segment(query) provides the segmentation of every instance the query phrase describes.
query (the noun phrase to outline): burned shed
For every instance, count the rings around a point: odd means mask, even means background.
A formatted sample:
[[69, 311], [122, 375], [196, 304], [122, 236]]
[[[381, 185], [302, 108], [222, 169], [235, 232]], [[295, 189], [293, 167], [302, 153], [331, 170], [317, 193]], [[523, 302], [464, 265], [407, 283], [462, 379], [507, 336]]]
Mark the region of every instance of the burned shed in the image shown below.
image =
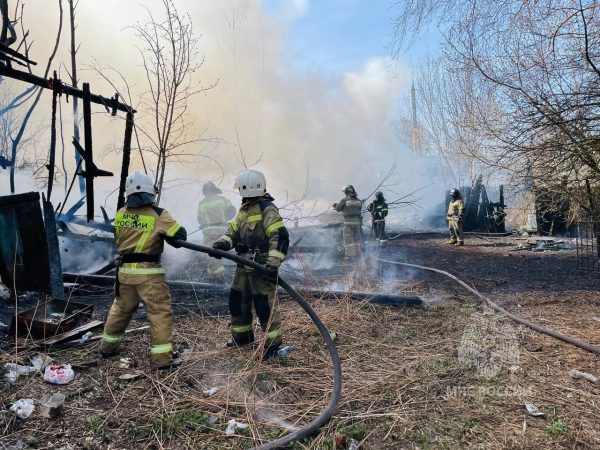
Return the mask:
[[[486, 187], [480, 174], [476, 179], [471, 186], [464, 186], [460, 188], [465, 204], [465, 209], [463, 223], [463, 231], [470, 232], [501, 233], [506, 233], [505, 219], [506, 215], [505, 208], [504, 189], [503, 185], [499, 185], [499, 197], [497, 202], [490, 200]], [[447, 209], [451, 196], [447, 193], [445, 205]]]

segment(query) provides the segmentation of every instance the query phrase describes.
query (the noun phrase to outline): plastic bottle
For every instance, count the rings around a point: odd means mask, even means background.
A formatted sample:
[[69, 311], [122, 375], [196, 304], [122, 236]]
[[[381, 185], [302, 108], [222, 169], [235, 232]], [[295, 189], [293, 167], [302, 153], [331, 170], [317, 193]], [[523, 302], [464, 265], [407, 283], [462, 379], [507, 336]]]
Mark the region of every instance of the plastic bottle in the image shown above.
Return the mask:
[[349, 444], [348, 450], [358, 450], [359, 448], [359, 444], [355, 439], [351, 439], [350, 446]]
[[82, 346], [83, 346], [92, 335], [92, 332], [89, 331], [82, 335], [79, 341], [79, 345]]
[[280, 348], [277, 352], [277, 356], [280, 357], [282, 357], [288, 355], [293, 349], [293, 347], [291, 346], [287, 346]]

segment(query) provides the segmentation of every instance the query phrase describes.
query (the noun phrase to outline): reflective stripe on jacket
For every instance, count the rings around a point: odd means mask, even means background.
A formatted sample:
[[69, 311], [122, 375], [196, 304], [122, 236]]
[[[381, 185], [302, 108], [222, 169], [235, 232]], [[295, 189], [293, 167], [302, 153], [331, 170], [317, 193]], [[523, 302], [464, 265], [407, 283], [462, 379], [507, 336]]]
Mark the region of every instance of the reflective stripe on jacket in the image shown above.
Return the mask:
[[[116, 239], [116, 244], [119, 254], [136, 253], [141, 254], [154, 255], [162, 253], [165, 239], [186, 239], [187, 234], [185, 230], [166, 210], [149, 205], [138, 208], [123, 208], [117, 212], [114, 223]], [[137, 263], [124, 263], [119, 269], [119, 279], [122, 284], [138, 284], [156, 276], [164, 274], [164, 270], [160, 263], [144, 262]]]
[[270, 195], [249, 200], [242, 204], [240, 210], [234, 219], [230, 221], [225, 234], [219, 239], [225, 243], [228, 249], [236, 248], [241, 256], [252, 256], [257, 252], [260, 257], [259, 262], [278, 267], [286, 257], [289, 245], [289, 234], [276, 206], [272, 203]]
[[335, 206], [335, 210], [343, 214], [343, 221], [345, 225], [361, 225], [362, 221], [362, 206], [363, 202], [355, 196], [347, 196], [338, 202]]
[[206, 197], [198, 203], [198, 222], [201, 228], [205, 230], [206, 228], [217, 227], [224, 228], [227, 224], [235, 215], [235, 209], [229, 200], [224, 197], [215, 195], [211, 195]]
[[369, 204], [367, 209], [371, 214], [372, 218], [375, 220], [380, 220], [385, 218], [388, 214], [388, 206], [386, 202], [379, 202], [376, 200]]

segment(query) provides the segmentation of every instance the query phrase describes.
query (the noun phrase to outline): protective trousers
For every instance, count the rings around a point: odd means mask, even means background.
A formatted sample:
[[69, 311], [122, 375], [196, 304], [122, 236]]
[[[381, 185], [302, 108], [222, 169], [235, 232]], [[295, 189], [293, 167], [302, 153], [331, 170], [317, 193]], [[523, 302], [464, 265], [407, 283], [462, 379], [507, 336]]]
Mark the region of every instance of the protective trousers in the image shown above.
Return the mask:
[[[203, 241], [204, 245], [210, 246], [220, 238], [224, 233], [226, 227], [212, 227], [203, 229]], [[222, 260], [214, 258], [208, 258], [207, 265], [208, 275], [214, 278], [223, 278], [225, 273], [225, 268], [222, 262]]]
[[231, 330], [233, 339], [239, 346], [254, 341], [253, 326], [252, 303], [263, 332], [267, 332], [265, 343], [266, 348], [279, 346], [282, 341], [281, 319], [278, 310], [278, 301], [276, 297], [276, 285], [266, 279], [260, 274], [249, 268], [238, 267], [230, 290], [229, 303], [231, 318]]
[[343, 224], [343, 241], [345, 257], [348, 258], [355, 258], [359, 257], [361, 252], [362, 238], [362, 232], [360, 224]]
[[172, 326], [172, 318], [171, 299], [169, 289], [163, 276], [158, 276], [140, 284], [120, 284], [119, 293], [116, 297], [110, 309], [106, 323], [100, 349], [103, 354], [108, 355], [118, 353], [126, 329], [133, 315], [136, 311], [141, 300], [145, 306], [150, 326], [151, 348], [151, 362], [155, 367], [172, 363], [172, 346], [171, 342]]
[[383, 219], [374, 219], [372, 222], [372, 227], [374, 232], [375, 238], [380, 240], [384, 240], [386, 239], [385, 234], [385, 220]]
[[463, 233], [463, 229], [462, 222], [455, 218], [451, 218], [448, 222], [450, 238], [450, 242], [460, 244], [464, 242]]

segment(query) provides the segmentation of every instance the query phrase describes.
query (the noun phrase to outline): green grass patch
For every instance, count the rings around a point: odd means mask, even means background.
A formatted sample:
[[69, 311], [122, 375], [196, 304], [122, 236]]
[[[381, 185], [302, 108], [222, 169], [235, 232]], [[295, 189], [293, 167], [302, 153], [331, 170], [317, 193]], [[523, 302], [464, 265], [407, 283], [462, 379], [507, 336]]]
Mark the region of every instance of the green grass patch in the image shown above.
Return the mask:
[[567, 424], [564, 420], [560, 419], [558, 420], [552, 421], [547, 424], [545, 428], [546, 433], [552, 436], [560, 436], [566, 433], [567, 429]]

